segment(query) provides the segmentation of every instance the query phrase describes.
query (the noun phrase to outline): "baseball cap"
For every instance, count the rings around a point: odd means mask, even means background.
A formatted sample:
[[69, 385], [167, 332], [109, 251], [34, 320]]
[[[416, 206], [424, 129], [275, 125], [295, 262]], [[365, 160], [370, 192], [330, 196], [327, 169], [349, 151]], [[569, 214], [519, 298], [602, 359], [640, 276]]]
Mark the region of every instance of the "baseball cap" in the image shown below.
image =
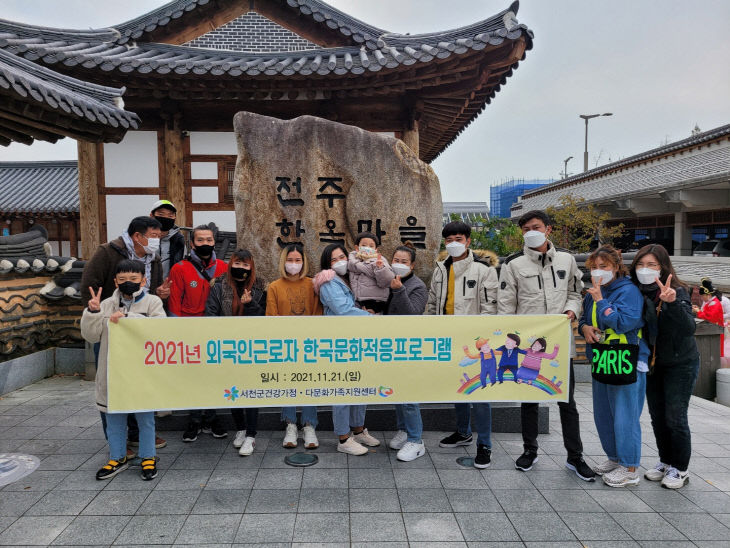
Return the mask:
[[173, 203], [171, 201], [162, 199], [155, 202], [152, 206], [151, 211], [154, 211], [160, 208], [164, 207], [170, 209], [175, 212], [177, 212], [177, 210]]

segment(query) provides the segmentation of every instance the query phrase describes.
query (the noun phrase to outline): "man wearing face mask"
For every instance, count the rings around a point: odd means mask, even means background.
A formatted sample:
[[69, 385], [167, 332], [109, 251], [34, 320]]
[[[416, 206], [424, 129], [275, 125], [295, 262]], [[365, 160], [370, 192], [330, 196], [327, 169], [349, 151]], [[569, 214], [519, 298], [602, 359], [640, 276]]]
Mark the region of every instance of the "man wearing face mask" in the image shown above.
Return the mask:
[[193, 317], [204, 315], [206, 301], [210, 292], [210, 281], [227, 272], [227, 265], [224, 261], [217, 259], [214, 248], [215, 238], [213, 230], [207, 225], [201, 225], [194, 228], [191, 234], [191, 250], [188, 256], [172, 267], [169, 274], [170, 294], [167, 304], [170, 316]]
[[[582, 275], [573, 256], [569, 252], [558, 250], [548, 238], [552, 230], [550, 218], [544, 211], [534, 210], [524, 214], [517, 222], [522, 231], [525, 244], [523, 250], [508, 257], [501, 268], [498, 301], [498, 314], [566, 314], [572, 321], [580, 314], [581, 308]], [[595, 472], [583, 461], [579, 424], [579, 417], [574, 396], [575, 384], [572, 359], [576, 355], [574, 343], [571, 339], [571, 351], [569, 401], [558, 403], [564, 442], [568, 455], [566, 466], [585, 481], [595, 481]], [[529, 471], [538, 459], [538, 403], [523, 403], [521, 407], [521, 417], [524, 452], [517, 460], [515, 466], [518, 470]]]
[[[179, 228], [176, 224], [176, 208], [173, 203], [168, 200], [158, 200], [152, 205], [151, 216], [159, 222], [162, 228], [159, 251], [163, 270], [163, 279], [167, 279], [171, 267], [182, 260], [185, 254], [185, 240]], [[165, 298], [169, 296], [169, 290], [167, 294], [160, 297]]]
[[[442, 233], [449, 258], [437, 263], [431, 281], [426, 310], [427, 315], [470, 315], [497, 314], [497, 294], [498, 280], [495, 268], [479, 261], [468, 247], [471, 242], [471, 227], [460, 221], [452, 221], [444, 226]], [[471, 445], [473, 441], [470, 416], [472, 404], [474, 410], [477, 433], [477, 452], [474, 462], [474, 467], [482, 469], [487, 468], [491, 462], [491, 407], [489, 403], [455, 403], [456, 421], [457, 431], [438, 442], [440, 447], [451, 448]]]

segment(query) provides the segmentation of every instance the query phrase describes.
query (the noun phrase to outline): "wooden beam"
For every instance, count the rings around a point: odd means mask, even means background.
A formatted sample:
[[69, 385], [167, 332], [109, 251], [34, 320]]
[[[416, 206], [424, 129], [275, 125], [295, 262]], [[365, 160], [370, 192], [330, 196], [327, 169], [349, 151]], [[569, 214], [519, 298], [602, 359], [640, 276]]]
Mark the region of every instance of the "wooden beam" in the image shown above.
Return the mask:
[[177, 219], [181, 222], [187, 218], [186, 209], [184, 174], [184, 156], [183, 143], [184, 137], [180, 125], [180, 114], [175, 114], [167, 122], [163, 130], [163, 143], [164, 147], [162, 155], [164, 162], [164, 192], [166, 196], [177, 208]]
[[67, 221], [68, 225], [68, 234], [70, 245], [70, 256], [78, 258], [78, 240], [77, 225], [76, 227], [77, 220], [73, 217]]
[[100, 216], [99, 189], [103, 187], [103, 183], [100, 179], [100, 174], [103, 173], [101, 163], [103, 159], [103, 145], [86, 141], [77, 141], [78, 149], [78, 166], [80, 211], [80, 227], [82, 246], [82, 257], [87, 260], [91, 258], [101, 242], [101, 227]]
[[417, 155], [419, 155], [419, 124], [418, 120], [412, 120], [412, 128], [404, 128], [403, 132], [402, 141]]

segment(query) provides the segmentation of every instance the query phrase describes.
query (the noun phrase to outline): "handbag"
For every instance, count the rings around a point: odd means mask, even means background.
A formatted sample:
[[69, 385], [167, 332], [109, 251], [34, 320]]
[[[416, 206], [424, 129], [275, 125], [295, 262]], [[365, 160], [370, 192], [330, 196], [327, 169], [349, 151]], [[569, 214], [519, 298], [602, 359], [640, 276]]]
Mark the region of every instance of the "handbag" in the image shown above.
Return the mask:
[[[636, 382], [639, 350], [639, 344], [629, 344], [625, 334], [617, 334], [613, 329], [609, 328], [604, 331], [606, 336], [603, 342], [592, 345], [591, 366], [591, 374], [593, 379], [604, 384], [615, 385], [628, 385]], [[594, 301], [592, 312], [592, 325], [597, 328], [597, 320], [596, 305]], [[641, 329], [638, 336], [641, 337]]]

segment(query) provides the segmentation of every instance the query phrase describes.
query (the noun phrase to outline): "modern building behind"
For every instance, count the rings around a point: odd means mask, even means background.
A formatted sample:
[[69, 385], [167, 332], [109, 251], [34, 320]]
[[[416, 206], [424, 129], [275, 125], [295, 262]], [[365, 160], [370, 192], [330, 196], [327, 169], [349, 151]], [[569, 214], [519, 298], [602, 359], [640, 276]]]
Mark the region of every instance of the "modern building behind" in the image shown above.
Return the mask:
[[525, 193], [511, 209], [511, 218], [517, 218], [528, 210], [558, 206], [562, 197], [569, 194], [581, 198], [611, 215], [611, 224], [624, 224], [625, 236], [618, 244], [623, 250], [649, 243], [660, 243], [676, 255], [690, 255], [695, 246], [704, 240], [727, 238], [730, 234], [730, 124], [704, 132], [696, 133], [689, 137], [588, 171]]
[[443, 225], [449, 222], [453, 219], [452, 215], [457, 215], [458, 219], [468, 224], [474, 228], [478, 228], [482, 226], [484, 221], [490, 219], [490, 210], [487, 202], [443, 202]]
[[491, 187], [490, 192], [491, 213], [495, 217], [510, 218], [510, 208], [518, 201], [518, 197], [527, 192], [553, 182], [553, 179], [532, 179], [528, 180], [522, 179], [511, 179]]

